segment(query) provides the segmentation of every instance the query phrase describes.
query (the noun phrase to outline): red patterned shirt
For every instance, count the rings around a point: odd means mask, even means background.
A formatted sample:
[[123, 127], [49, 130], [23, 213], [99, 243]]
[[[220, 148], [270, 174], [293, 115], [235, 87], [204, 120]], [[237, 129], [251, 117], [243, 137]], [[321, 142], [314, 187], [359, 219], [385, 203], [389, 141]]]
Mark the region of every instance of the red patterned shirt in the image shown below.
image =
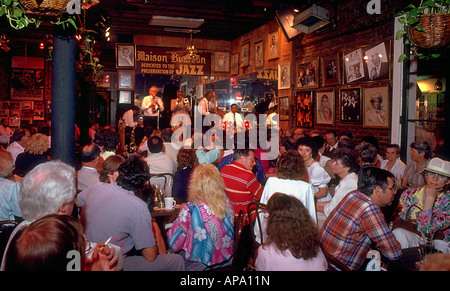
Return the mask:
[[[263, 191], [263, 187], [258, 181], [252, 172], [244, 168], [244, 166], [237, 161], [233, 161], [232, 163], [221, 168], [220, 172], [225, 184], [227, 194], [233, 206], [236, 217], [241, 209], [245, 213], [247, 213], [247, 206], [254, 200], [260, 200]], [[248, 223], [247, 219], [245, 223]]]
[[401, 255], [401, 246], [392, 233], [386, 223], [383, 215], [380, 209], [373, 201], [370, 197], [356, 190], [348, 193], [340, 203], [335, 207], [326, 220], [320, 232], [323, 250], [347, 266], [352, 270], [359, 270], [364, 262], [372, 243], [374, 243], [377, 250], [388, 259], [393, 260], [399, 259]]

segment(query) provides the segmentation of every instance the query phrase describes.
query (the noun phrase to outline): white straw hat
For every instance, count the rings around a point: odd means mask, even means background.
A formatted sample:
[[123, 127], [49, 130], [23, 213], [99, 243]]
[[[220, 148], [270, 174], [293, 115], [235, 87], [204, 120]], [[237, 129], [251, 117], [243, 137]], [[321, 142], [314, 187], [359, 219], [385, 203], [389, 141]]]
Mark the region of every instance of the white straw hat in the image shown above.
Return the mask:
[[439, 158], [434, 158], [432, 159], [431, 159], [427, 166], [424, 170], [450, 177], [450, 163], [449, 161], [445, 161]]

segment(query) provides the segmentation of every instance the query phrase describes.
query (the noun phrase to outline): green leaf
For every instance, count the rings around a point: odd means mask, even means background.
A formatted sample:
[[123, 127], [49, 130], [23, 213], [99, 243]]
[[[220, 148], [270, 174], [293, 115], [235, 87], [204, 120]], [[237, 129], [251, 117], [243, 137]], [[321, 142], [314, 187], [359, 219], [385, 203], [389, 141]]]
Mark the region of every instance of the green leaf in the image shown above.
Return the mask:
[[440, 57], [441, 53], [436, 53], [438, 54], [431, 54], [432, 59], [433, 58], [437, 58]]
[[430, 0], [426, 1], [423, 3], [423, 6], [426, 6], [437, 7], [434, 1]]
[[409, 58], [405, 55], [407, 54], [404, 54], [400, 55], [400, 56], [398, 60], [399, 63], [403, 62], [406, 58], [407, 59]]
[[68, 18], [68, 22], [76, 29], [77, 29], [77, 26], [75, 22], [72, 18]]
[[10, 5], [12, 1], [10, 0], [5, 0], [3, 1], [4, 5], [9, 6]]
[[407, 32], [403, 30], [399, 30], [396, 34], [395, 38], [396, 40], [400, 40], [406, 33]]
[[416, 25], [414, 29], [421, 32], [425, 32], [425, 30], [422, 26], [418, 25], [417, 26]]

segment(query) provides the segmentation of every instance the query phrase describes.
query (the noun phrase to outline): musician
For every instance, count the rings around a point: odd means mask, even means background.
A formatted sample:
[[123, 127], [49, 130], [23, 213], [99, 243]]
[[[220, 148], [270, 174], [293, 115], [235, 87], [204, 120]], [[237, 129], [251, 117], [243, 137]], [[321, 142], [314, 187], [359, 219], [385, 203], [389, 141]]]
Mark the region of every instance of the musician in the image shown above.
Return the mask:
[[230, 125], [232, 129], [233, 127], [233, 133], [245, 131], [244, 122], [242, 115], [239, 113], [237, 113], [237, 106], [236, 104], [232, 104], [230, 108], [232, 109], [229, 112], [225, 114], [223, 118], [223, 122], [226, 123], [226, 127], [227, 129]]
[[215, 107], [213, 102], [211, 102], [213, 96], [212, 92], [206, 92], [203, 99], [199, 102], [198, 106], [198, 110], [201, 115], [204, 116], [209, 115], [211, 112], [214, 113]]
[[154, 128], [158, 128], [158, 119], [160, 115], [160, 112], [164, 111], [164, 107], [163, 102], [161, 98], [157, 96], [158, 90], [157, 86], [151, 86], [149, 90], [149, 96], [145, 96], [142, 101], [141, 108], [142, 112], [144, 116], [144, 126], [151, 126]]
[[125, 143], [127, 146], [130, 142], [132, 132], [133, 128], [134, 127], [138, 125], [140, 115], [140, 108], [137, 106], [133, 106], [131, 109], [125, 112], [122, 118], [124, 121], [126, 126], [125, 129]]
[[186, 136], [187, 132], [187, 126], [191, 126], [191, 122], [190, 115], [191, 107], [188, 99], [184, 97], [184, 90], [177, 90], [177, 98], [171, 100], [171, 107], [172, 115], [170, 123], [172, 127], [178, 126], [182, 128], [183, 135]]

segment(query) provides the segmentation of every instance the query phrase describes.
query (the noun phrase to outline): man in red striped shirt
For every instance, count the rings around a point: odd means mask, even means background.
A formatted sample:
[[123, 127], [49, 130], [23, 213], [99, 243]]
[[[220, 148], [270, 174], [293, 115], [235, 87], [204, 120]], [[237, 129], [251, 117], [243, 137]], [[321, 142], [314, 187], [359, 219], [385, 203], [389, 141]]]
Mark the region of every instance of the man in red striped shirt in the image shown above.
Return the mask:
[[[221, 168], [220, 172], [225, 184], [226, 191], [235, 211], [236, 218], [240, 210], [243, 210], [247, 214], [247, 206], [254, 200], [259, 201], [263, 191], [263, 186], [258, 181], [251, 169], [256, 165], [254, 151], [250, 149], [236, 149], [234, 152], [234, 158], [232, 163]], [[249, 223], [246, 218], [245, 224]]]
[[[251, 202], [260, 200], [263, 191], [263, 187], [258, 181], [251, 169], [256, 165], [254, 151], [250, 149], [235, 149], [233, 161], [232, 163], [221, 168], [220, 172], [224, 182], [227, 194], [233, 206], [235, 213], [235, 219], [238, 215], [241, 209], [247, 215], [247, 207]], [[249, 221], [245, 215], [244, 225], [241, 236], [240, 243], [242, 245], [236, 255], [237, 267], [236, 265], [237, 270], [242, 270], [246, 267], [250, 257], [252, 256], [255, 250], [250, 227]], [[250, 219], [255, 220], [256, 216]]]

